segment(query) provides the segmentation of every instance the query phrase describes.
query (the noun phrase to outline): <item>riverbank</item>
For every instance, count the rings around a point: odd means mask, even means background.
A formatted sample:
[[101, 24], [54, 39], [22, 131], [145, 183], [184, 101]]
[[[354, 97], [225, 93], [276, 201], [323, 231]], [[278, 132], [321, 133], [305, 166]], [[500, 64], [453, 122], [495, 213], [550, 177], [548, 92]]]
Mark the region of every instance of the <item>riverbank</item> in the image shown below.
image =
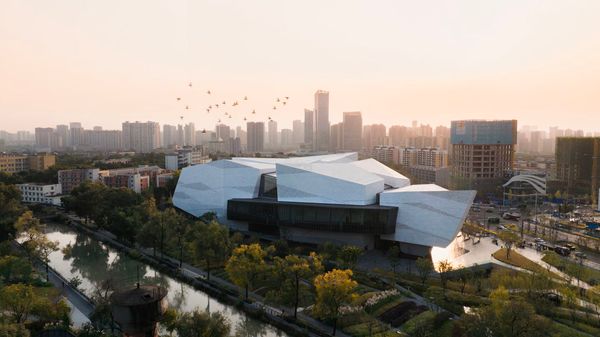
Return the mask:
[[[140, 249], [135, 248], [118, 241], [109, 233], [96, 230], [84, 225], [75, 217], [67, 215], [69, 219], [65, 225], [80, 233], [87, 235], [129, 256], [154, 268], [158, 271], [207, 294], [221, 302], [235, 307], [249, 316], [278, 328], [293, 336], [329, 336], [330, 327], [305, 315], [299, 315], [299, 320], [294, 320], [289, 317], [282, 316], [283, 311], [263, 305], [261, 297], [253, 293], [249, 302], [240, 298], [240, 288], [224, 280], [211, 276], [211, 280], [206, 280], [204, 271], [184, 263], [182, 268], [178, 268], [178, 261], [168, 257], [162, 258], [154, 256]], [[342, 333], [338, 332], [337, 336], [346, 336]]]

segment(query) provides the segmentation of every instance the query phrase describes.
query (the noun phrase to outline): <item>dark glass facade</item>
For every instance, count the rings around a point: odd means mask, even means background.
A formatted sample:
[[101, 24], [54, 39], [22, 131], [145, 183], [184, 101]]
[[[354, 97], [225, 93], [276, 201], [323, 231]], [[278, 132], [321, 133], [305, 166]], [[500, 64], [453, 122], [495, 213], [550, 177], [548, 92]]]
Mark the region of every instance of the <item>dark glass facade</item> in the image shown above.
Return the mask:
[[302, 228], [311, 230], [336, 232], [382, 234], [393, 234], [395, 230], [398, 208], [394, 207], [374, 205], [364, 206], [352, 205], [279, 202], [275, 200], [257, 198], [259, 199], [232, 199], [228, 201], [227, 212], [228, 219], [242, 221], [270, 226]]

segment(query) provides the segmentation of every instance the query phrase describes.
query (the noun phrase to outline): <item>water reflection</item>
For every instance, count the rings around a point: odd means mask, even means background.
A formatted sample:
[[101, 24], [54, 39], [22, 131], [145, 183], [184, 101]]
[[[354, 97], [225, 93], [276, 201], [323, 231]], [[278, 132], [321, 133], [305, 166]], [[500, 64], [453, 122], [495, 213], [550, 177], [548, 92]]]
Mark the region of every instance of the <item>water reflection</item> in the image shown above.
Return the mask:
[[79, 288], [89, 296], [104, 288], [107, 282], [116, 287], [129, 286], [134, 285], [139, 277], [142, 284], [151, 284], [160, 285], [169, 290], [167, 299], [170, 306], [180, 311], [205, 310], [218, 311], [228, 317], [236, 331], [236, 335], [243, 336], [260, 336], [264, 337], [287, 336], [285, 333], [261, 322], [248, 317], [241, 311], [212, 299], [208, 295], [174, 279], [117, 251], [86, 235], [75, 232], [61, 225], [47, 225], [46, 234], [50, 240], [59, 242], [60, 250], [52, 253], [49, 258], [51, 266], [67, 279], [78, 277], [81, 281]]

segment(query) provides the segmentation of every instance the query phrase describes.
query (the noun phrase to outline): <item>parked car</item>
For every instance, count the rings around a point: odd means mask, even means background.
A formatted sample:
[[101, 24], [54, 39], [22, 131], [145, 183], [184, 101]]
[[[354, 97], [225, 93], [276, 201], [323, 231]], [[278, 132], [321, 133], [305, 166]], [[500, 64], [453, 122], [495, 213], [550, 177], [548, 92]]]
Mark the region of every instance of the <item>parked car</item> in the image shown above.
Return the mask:
[[587, 257], [588, 256], [584, 253], [579, 251], [577, 253], [576, 251], [574, 255], [578, 258], [582, 259], [586, 259]]

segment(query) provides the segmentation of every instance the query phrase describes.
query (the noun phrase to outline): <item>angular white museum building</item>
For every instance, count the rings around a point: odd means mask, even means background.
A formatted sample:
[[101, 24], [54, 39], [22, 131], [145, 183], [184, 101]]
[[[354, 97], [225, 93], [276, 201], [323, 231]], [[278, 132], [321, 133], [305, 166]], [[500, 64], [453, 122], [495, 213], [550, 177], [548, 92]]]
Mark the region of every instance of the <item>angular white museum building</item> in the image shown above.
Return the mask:
[[460, 230], [475, 196], [476, 191], [450, 191], [436, 185], [410, 185], [409, 179], [373, 159], [358, 160], [357, 152], [317, 156], [285, 158], [236, 158], [183, 168], [173, 198], [174, 205], [182, 210], [199, 217], [208, 212], [214, 212], [220, 222], [229, 226], [233, 229], [267, 234], [293, 241], [317, 244], [327, 242], [354, 245], [367, 248], [383, 247], [396, 241], [404, 253], [415, 255], [427, 255], [432, 246], [445, 247], [452, 242]]

